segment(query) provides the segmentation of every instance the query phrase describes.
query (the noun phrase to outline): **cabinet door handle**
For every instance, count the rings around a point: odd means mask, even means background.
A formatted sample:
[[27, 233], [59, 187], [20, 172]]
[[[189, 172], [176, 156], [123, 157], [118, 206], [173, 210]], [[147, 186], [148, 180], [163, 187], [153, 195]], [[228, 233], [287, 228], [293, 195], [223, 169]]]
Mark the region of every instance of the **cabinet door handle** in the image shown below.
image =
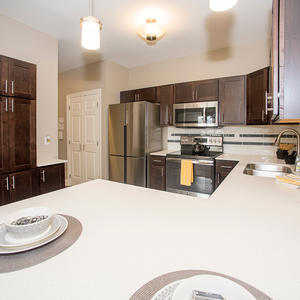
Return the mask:
[[14, 94], [14, 81], [11, 82], [12, 90], [12, 94]]
[[9, 191], [10, 187], [9, 186], [9, 177], [6, 177], [5, 179], [6, 185], [7, 186], [5, 186], [7, 191]]
[[45, 182], [45, 170], [42, 170], [42, 182]]
[[223, 112], [222, 117], [223, 121], [221, 122], [224, 122], [224, 119], [225, 117]]
[[15, 176], [12, 176], [12, 189], [15, 189]]
[[164, 170], [165, 169], [161, 168], [161, 177], [164, 177]]
[[264, 123], [265, 119], [265, 113], [263, 109], [262, 111], [262, 120]]
[[195, 100], [198, 100], [198, 90], [196, 90], [195, 96]]
[[159, 163], [163, 163], [162, 162], [161, 160], [155, 160], [154, 158], [153, 162]]
[[7, 95], [8, 91], [8, 80], [5, 80], [5, 92]]
[[8, 112], [8, 98], [6, 98], [5, 101], [5, 111]]
[[266, 90], [265, 95], [265, 112], [267, 116], [268, 114], [268, 93]]
[[219, 166], [222, 168], [228, 169], [232, 169], [232, 167], [230, 166]]
[[13, 114], [14, 110], [14, 99], [12, 99], [12, 109], [11, 111]]
[[220, 183], [220, 173], [218, 173], [217, 176], [218, 186]]
[[194, 95], [195, 97], [195, 91], [193, 90], [192, 96], [192, 100], [196, 100], [195, 99]]

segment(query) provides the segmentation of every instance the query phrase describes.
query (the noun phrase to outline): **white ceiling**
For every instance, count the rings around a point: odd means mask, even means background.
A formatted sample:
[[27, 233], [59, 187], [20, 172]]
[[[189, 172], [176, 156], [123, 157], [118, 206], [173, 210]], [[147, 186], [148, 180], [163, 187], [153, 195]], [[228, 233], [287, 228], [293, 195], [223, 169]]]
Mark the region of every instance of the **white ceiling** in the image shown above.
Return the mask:
[[[103, 29], [101, 33], [101, 51], [92, 52], [84, 51], [80, 45], [80, 28], [79, 21], [81, 17], [88, 15], [88, 0], [0, 0], [0, 12], [5, 15], [59, 39], [59, 68], [60, 72], [103, 59], [108, 59], [130, 68], [172, 58], [192, 55], [210, 50], [218, 49], [237, 44], [244, 44], [270, 38], [271, 30], [271, 18], [272, 0], [239, 0], [238, 4], [231, 10], [225, 13], [214, 13], [209, 10], [209, 0], [94, 0], [94, 15], [100, 18], [103, 23]], [[167, 32], [166, 36], [154, 46], [149, 46], [137, 36], [136, 29], [141, 20], [152, 15], [165, 25]], [[147, 14], [151, 10], [151, 15]]]

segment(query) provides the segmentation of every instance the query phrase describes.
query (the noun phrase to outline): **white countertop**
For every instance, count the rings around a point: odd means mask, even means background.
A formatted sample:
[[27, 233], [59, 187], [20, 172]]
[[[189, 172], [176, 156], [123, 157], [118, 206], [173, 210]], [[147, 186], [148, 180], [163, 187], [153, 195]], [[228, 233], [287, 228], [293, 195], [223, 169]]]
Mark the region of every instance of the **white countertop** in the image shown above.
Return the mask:
[[173, 149], [174, 150], [162, 150], [157, 152], [153, 152], [149, 154], [151, 155], [162, 156], [165, 156], [169, 153], [177, 151]]
[[[295, 187], [280, 183], [270, 178], [261, 178], [245, 175], [242, 172], [249, 158], [244, 157], [209, 199], [205, 200], [177, 194], [168, 193], [100, 180], [93, 181], [5, 206], [0, 208], [0, 219], [13, 210], [35, 205], [46, 205], [52, 208], [55, 212], [72, 215], [83, 223], [83, 232], [78, 241], [68, 249], [57, 256], [36, 266], [24, 270], [0, 275], [0, 289], [2, 299], [75, 299], [128, 300], [132, 294], [144, 284], [155, 277], [171, 271], [190, 269], [208, 270], [222, 273], [238, 278], [259, 289], [275, 300], [300, 299], [300, 192]], [[255, 157], [256, 162], [265, 158]]]
[[69, 161], [60, 159], [52, 158], [48, 159], [50, 158], [46, 159], [38, 159], [37, 162], [37, 167], [42, 167], [52, 165], [66, 163]]

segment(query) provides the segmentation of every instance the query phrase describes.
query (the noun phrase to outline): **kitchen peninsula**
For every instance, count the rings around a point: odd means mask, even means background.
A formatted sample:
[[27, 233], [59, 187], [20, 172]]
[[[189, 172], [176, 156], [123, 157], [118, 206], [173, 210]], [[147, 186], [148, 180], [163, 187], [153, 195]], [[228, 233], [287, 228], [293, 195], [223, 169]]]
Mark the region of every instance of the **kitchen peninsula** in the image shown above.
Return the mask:
[[246, 282], [265, 293], [273, 299], [298, 299], [300, 294], [299, 278], [300, 274], [300, 220], [299, 216], [300, 200], [300, 191], [293, 186], [277, 183], [275, 179], [243, 175], [243, 169], [248, 162], [258, 162], [277, 163], [270, 157], [225, 155], [219, 159], [235, 159], [239, 161], [237, 165], [212, 196], [206, 200], [101, 180], [97, 180], [1, 207], [0, 212], [0, 219], [13, 211], [24, 207], [42, 205], [49, 206], [54, 212], [71, 215], [80, 220], [83, 226], [83, 232], [78, 241], [68, 249], [55, 257], [38, 265], [16, 272], [0, 274], [0, 283], [1, 295], [5, 295], [5, 299], [79, 299], [128, 300], [133, 293], [145, 283], [162, 274], [178, 270], [195, 269], [213, 271], [229, 275]]

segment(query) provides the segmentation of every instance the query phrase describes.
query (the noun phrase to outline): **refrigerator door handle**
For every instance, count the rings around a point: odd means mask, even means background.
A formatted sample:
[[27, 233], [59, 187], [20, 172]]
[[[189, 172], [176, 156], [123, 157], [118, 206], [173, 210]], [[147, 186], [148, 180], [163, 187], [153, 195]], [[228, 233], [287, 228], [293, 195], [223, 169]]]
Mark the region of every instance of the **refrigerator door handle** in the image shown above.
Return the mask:
[[127, 125], [124, 125], [124, 182], [126, 185], [127, 181]]

